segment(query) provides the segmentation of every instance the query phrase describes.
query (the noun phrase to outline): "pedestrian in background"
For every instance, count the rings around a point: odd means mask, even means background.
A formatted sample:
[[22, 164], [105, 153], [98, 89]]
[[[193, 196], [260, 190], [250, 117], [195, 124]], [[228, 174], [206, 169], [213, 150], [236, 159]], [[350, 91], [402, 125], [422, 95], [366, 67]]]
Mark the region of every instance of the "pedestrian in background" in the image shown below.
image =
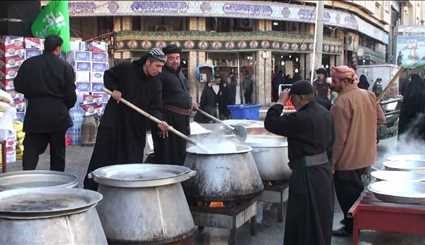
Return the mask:
[[407, 140], [416, 140], [425, 141], [425, 82], [418, 74], [413, 74], [411, 77], [411, 81], [405, 90], [405, 95], [404, 95], [400, 113], [398, 133], [399, 137], [405, 135]]
[[65, 167], [65, 135], [68, 128], [72, 126], [72, 121], [69, 115], [69, 109], [73, 107], [76, 101], [75, 73], [71, 65], [67, 63], [59, 57], [61, 53], [61, 47], [64, 41], [58, 36], [47, 36], [44, 42], [44, 54], [27, 59], [27, 60], [22, 64], [14, 81], [15, 90], [23, 94], [28, 101], [28, 106], [24, 120], [24, 130], [26, 134], [24, 141], [23, 166], [23, 170], [35, 170], [39, 159], [39, 155], [44, 152], [48, 144], [50, 145], [50, 170], [64, 171]]

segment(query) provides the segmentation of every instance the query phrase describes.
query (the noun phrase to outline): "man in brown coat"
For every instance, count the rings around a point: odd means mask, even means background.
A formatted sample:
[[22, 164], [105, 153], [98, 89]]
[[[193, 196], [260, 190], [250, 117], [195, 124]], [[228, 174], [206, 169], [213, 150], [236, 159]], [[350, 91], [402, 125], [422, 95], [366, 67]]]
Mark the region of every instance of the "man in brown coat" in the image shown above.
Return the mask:
[[343, 227], [333, 232], [334, 236], [349, 236], [352, 232], [352, 219], [348, 218], [347, 214], [350, 208], [358, 198], [363, 190], [362, 175], [366, 173], [368, 168], [375, 162], [377, 151], [377, 123], [385, 120], [382, 110], [377, 104], [376, 96], [371, 92], [357, 87], [358, 79], [354, 70], [346, 66], [338, 66], [332, 68], [331, 73], [332, 81], [331, 88], [339, 94], [331, 110], [334, 121], [335, 129], [335, 140], [332, 155], [332, 159], [334, 170], [334, 176], [335, 188], [338, 201], [344, 214]]

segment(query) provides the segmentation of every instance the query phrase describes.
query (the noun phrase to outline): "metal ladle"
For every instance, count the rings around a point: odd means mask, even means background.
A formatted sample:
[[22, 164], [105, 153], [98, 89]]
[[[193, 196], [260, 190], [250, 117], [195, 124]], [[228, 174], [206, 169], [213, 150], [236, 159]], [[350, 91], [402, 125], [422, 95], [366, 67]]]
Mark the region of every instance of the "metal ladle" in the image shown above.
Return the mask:
[[[143, 110], [132, 103], [121, 97], [120, 102], [121, 102], [134, 110], [139, 113], [156, 123], [162, 123], [162, 121], [148, 113]], [[190, 138], [184, 134], [177, 130], [171, 126], [168, 126], [168, 130], [185, 140], [201, 149], [203, 151], [207, 153], [209, 152], [207, 148], [205, 146], [198, 142]], [[112, 91], [106, 88], [103, 88], [104, 91], [110, 95], [112, 95]]]
[[247, 131], [243, 126], [237, 125], [229, 125], [215, 117], [210, 114], [199, 108], [196, 109], [196, 110], [205, 116], [209, 118], [214, 121], [223, 125], [228, 129], [232, 131], [232, 133], [239, 137], [242, 141], [245, 141], [247, 137]]

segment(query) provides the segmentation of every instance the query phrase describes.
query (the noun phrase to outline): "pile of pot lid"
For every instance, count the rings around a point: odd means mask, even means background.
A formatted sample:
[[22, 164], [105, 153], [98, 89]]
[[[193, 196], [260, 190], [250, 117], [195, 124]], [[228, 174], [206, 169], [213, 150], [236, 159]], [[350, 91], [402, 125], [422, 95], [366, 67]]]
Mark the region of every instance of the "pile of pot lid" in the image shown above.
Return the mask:
[[425, 154], [391, 154], [393, 155], [386, 156], [386, 159], [390, 161], [425, 161]]
[[425, 183], [421, 182], [411, 182], [389, 181], [380, 181], [372, 183], [368, 186], [369, 191], [374, 192], [375, 197], [385, 202], [397, 203], [406, 204], [425, 204]]
[[39, 170], [34, 170], [30, 171], [19, 171], [0, 174], [0, 190], [5, 190], [23, 188], [34, 188], [49, 187], [68, 188], [72, 188], [78, 186], [78, 179], [76, 176], [62, 172], [57, 171]]
[[424, 182], [425, 180], [425, 172], [409, 171], [395, 171], [381, 170], [371, 171], [371, 176], [377, 179], [378, 180], [395, 181], [400, 182]]
[[286, 137], [279, 136], [275, 135], [248, 135], [247, 140], [246, 138], [245, 143], [252, 147], [265, 147], [269, 148], [280, 147], [287, 147], [288, 145]]
[[209, 150], [208, 151], [208, 152], [205, 151], [196, 146], [191, 146], [186, 149], [187, 153], [199, 155], [220, 155], [235, 154], [246, 153], [252, 151], [252, 149], [250, 146], [239, 144], [237, 144], [231, 141], [223, 141], [221, 142], [216, 142], [208, 143], [202, 142], [204, 147]]
[[393, 170], [412, 171], [424, 171], [425, 169], [425, 161], [409, 160], [396, 160], [394, 161], [386, 161], [382, 164], [384, 165], [386, 169]]
[[0, 218], [23, 219], [34, 219], [63, 216], [84, 211], [97, 204], [103, 197], [100, 193], [88, 190], [69, 188], [20, 188], [22, 189], [9, 190], [0, 192]]
[[108, 186], [126, 188], [136, 188], [153, 187], [174, 184], [184, 181], [194, 176], [196, 172], [184, 166], [159, 164], [124, 164], [120, 165], [114, 165], [100, 168], [94, 171], [90, 175], [99, 184]]

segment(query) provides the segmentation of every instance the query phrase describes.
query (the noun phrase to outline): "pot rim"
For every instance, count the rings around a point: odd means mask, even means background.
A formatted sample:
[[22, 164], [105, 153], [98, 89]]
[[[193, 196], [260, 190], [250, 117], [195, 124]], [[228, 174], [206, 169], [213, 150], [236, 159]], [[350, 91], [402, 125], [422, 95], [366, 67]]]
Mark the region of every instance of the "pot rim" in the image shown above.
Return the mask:
[[[71, 174], [58, 171], [44, 170], [24, 170], [20, 171], [14, 171], [0, 174], [0, 191], [9, 190], [19, 189], [24, 188], [70, 188], [78, 186], [79, 182], [77, 177]], [[28, 183], [31, 183], [29, 176], [30, 177], [35, 175], [58, 176], [69, 178], [71, 181], [70, 182], [58, 185], [46, 186], [37, 186], [33, 187], [29, 186], [21, 187], [12, 187], [14, 186], [6, 183], [12, 179], [21, 178], [25, 180], [27, 177]]]
[[102, 194], [94, 191], [84, 189], [70, 188], [21, 188], [19, 189], [7, 190], [0, 193], [0, 203], [9, 197], [12, 198], [15, 196], [25, 196], [31, 194], [36, 194], [40, 195], [40, 199], [43, 199], [48, 194], [61, 196], [68, 195], [66, 197], [76, 199], [78, 196], [80, 199], [84, 199], [85, 203], [81, 203], [74, 204], [74, 207], [59, 207], [55, 209], [45, 210], [15, 210], [2, 210], [0, 205], [0, 218], [13, 219], [36, 219], [45, 218], [66, 216], [71, 214], [80, 213], [87, 210], [92, 207], [97, 205], [98, 202], [102, 200], [103, 196]]
[[[184, 166], [177, 165], [155, 164], [144, 163], [142, 164], [120, 164], [108, 166], [97, 169], [89, 174], [89, 177], [94, 179], [94, 181], [101, 185], [122, 188], [146, 188], [155, 187], [174, 184], [179, 183], [191, 178], [196, 175], [196, 171], [191, 170], [191, 169]], [[148, 179], [129, 179], [115, 178], [111, 176], [107, 176], [108, 171], [124, 169], [129, 167], [134, 167], [132, 168], [143, 167], [147, 167], [168, 168], [173, 169], [176, 171], [180, 171], [180, 173], [176, 173], [176, 175], [172, 177], [167, 177]]]
[[[286, 137], [275, 135], [249, 135], [245, 141], [245, 143], [253, 148], [284, 148], [288, 147], [288, 143], [286, 139]], [[271, 139], [276, 140], [276, 141], [272, 143], [271, 142], [259, 143], [250, 141], [249, 143], [249, 139], [267, 139], [265, 140]], [[278, 139], [282, 139], [282, 141], [280, 142], [276, 142]]]
[[232, 152], [211, 152], [211, 153], [194, 150], [194, 149], [198, 148], [196, 146], [192, 146], [187, 148], [186, 151], [188, 154], [195, 155], [206, 155], [210, 156], [225, 155], [239, 154], [243, 153], [247, 153], [252, 151], [252, 147], [248, 145], [242, 144], [234, 144], [238, 147], [239, 147], [243, 148]]

